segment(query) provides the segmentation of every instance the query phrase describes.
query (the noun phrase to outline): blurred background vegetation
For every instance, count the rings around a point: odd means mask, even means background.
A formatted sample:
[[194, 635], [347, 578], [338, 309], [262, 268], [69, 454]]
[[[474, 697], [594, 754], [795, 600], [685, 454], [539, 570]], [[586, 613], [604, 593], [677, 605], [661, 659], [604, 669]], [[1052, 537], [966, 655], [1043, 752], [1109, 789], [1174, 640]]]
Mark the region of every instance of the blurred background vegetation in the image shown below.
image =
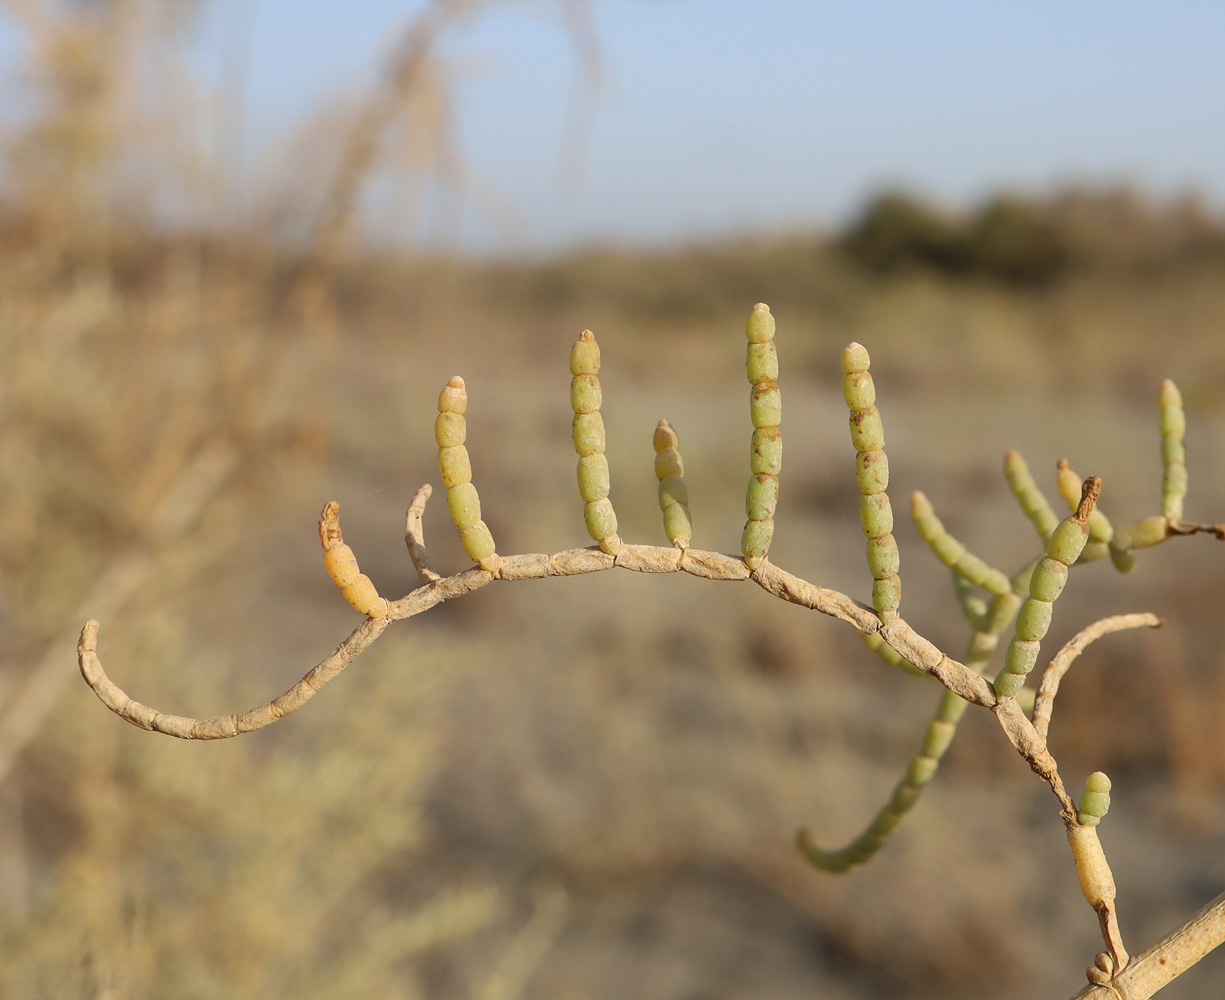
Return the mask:
[[[342, 501], [347, 539], [384, 594], [407, 592], [415, 578], [399, 540], [404, 504], [436, 468], [430, 430], [438, 388], [456, 372], [469, 381], [469, 449], [499, 551], [552, 551], [585, 543], [569, 438], [567, 347], [584, 326], [600, 336], [614, 495], [627, 539], [660, 542], [649, 436], [664, 415], [681, 433], [699, 545], [733, 552], [740, 530], [747, 425], [741, 326], [753, 302], [768, 301], [779, 321], [788, 450], [774, 558], [791, 571], [862, 597], [867, 591], [837, 356], [851, 338], [870, 347], [889, 435], [895, 507], [923, 488], [952, 532], [1011, 572], [1036, 546], [996, 470], [1004, 449], [1018, 446], [1049, 488], [1057, 458], [1105, 479], [1104, 507], [1117, 522], [1152, 513], [1160, 500], [1156, 385], [1175, 377], [1188, 404], [1191, 519], [1220, 519], [1225, 468], [1225, 220], [1202, 202], [1097, 186], [993, 197], [955, 212], [900, 190], [881, 193], [840, 231], [770, 234], [655, 249], [595, 248], [524, 260], [449, 258], [366, 239], [362, 215], [369, 180], [390, 165], [421, 178], [463, 170], [446, 141], [447, 67], [438, 38], [484, 9], [446, 1], [428, 5], [391, 50], [376, 87], [346, 116], [302, 123], [306, 161], [290, 158], [265, 202], [237, 205], [225, 169], [191, 144], [197, 105], [167, 79], [194, 5], [111, 0], [85, 4], [5, 4], [24, 41], [19, 69], [27, 107], [4, 132], [0, 198], [0, 991], [5, 997], [212, 998], [344, 996], [681, 1000], [1065, 995], [1097, 946], [1050, 799], [987, 720], [972, 715], [926, 800], [872, 867], [838, 879], [807, 870], [789, 846], [800, 823], [830, 842], [853, 834], [889, 792], [939, 695], [929, 683], [889, 672], [844, 628], [740, 588], [618, 574], [486, 590], [394, 629], [309, 708], [271, 730], [216, 745], [180, 744], [123, 726], [76, 679], [73, 644], [85, 617], [100, 617], [102, 661], [135, 696], [166, 711], [203, 716], [246, 708], [287, 687], [355, 624], [320, 567], [313, 523], [325, 499]], [[1225, 646], [1219, 554], [1198, 538], [1146, 553], [1130, 578], [1097, 564], [1076, 574], [1051, 636], [1058, 643], [1100, 614], [1146, 609], [1170, 619], [1162, 633], [1101, 642], [1065, 681], [1053, 742], [1071, 783], [1101, 767], [1118, 790], [1107, 832], [1129, 943], [1148, 944], [1216, 892], [1225, 876]], [[964, 639], [945, 574], [902, 523], [906, 617], [956, 656]], [[464, 558], [440, 504], [425, 520], [437, 565], [455, 571]], [[1168, 995], [1204, 997], [1225, 975], [1217, 956]], [[591, 57], [581, 16], [572, 43]]]

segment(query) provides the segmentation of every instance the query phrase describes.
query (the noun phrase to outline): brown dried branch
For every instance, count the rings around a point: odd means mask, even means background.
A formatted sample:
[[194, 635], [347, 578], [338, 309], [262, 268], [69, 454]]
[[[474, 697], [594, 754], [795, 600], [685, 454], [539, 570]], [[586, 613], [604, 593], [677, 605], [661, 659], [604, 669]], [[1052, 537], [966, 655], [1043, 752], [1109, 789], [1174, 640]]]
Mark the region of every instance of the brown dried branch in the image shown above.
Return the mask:
[[337, 676], [382, 633], [390, 622], [388, 618], [367, 618], [332, 653], [313, 668], [296, 684], [279, 697], [244, 713], [202, 719], [166, 714], [133, 700], [107, 676], [96, 653], [98, 622], [92, 619], [85, 624], [78, 645], [78, 658], [82, 675], [103, 703], [113, 712], [134, 726], [182, 739], [195, 740], [211, 740], [227, 738], [263, 728], [298, 709], [308, 701], [325, 685]]
[[1199, 534], [1211, 534], [1220, 540], [1225, 541], [1225, 523], [1215, 524], [1206, 524], [1192, 523], [1181, 521], [1172, 522], [1167, 525], [1168, 536], [1172, 537]]
[[1143, 627], [1155, 628], [1163, 626], [1162, 620], [1152, 613], [1133, 613], [1104, 618], [1083, 629], [1058, 652], [1045, 669], [1035, 700], [1032, 718], [1036, 730], [1043, 739], [1047, 738], [1054, 702], [1061, 680], [1076, 658], [1092, 643], [1103, 636], [1120, 631]]
[[442, 578], [430, 565], [424, 539], [422, 519], [426, 503], [432, 494], [432, 486], [428, 483], [421, 486], [409, 506], [406, 514], [405, 531], [405, 540], [411, 560], [423, 585], [428, 585]]
[[[427, 484], [417, 491], [406, 518], [406, 541], [424, 585], [397, 601], [380, 601], [380, 617], [367, 619], [331, 654], [284, 695], [246, 713], [206, 719], [170, 715], [136, 702], [108, 678], [96, 655], [97, 620], [89, 620], [83, 629], [77, 651], [82, 675], [105, 705], [134, 726], [185, 739], [221, 739], [267, 726], [300, 707], [362, 652], [391, 622], [412, 617], [442, 602], [462, 596], [497, 580], [519, 580], [578, 575], [616, 568], [645, 573], [685, 572], [708, 580], [752, 581], [774, 596], [846, 622], [865, 632], [879, 632], [901, 656], [967, 700], [988, 707], [995, 706], [995, 696], [987, 682], [973, 670], [946, 656], [899, 617], [884, 627], [873, 611], [841, 593], [811, 584], [766, 562], [751, 573], [743, 558], [698, 549], [622, 544], [615, 556], [594, 547], [567, 550], [550, 555], [533, 553], [497, 558], [490, 569], [472, 568], [442, 579], [427, 564], [420, 520], [431, 491]], [[1018, 747], [1028, 747], [1032, 764], [1046, 750], [1022, 715], [1010, 722]], [[320, 525], [326, 553], [332, 554], [341, 544], [336, 504], [327, 504]]]

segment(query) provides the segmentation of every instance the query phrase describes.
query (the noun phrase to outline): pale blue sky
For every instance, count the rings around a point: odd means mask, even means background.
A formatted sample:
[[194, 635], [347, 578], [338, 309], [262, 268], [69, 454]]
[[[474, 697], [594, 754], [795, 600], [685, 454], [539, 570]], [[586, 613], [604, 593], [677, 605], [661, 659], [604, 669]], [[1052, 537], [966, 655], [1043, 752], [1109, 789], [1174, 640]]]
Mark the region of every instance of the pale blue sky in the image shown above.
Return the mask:
[[[469, 71], [456, 91], [462, 152], [523, 216], [527, 247], [544, 249], [595, 241], [662, 242], [724, 233], [838, 223], [883, 183], [902, 183], [956, 204], [1004, 186], [1038, 190], [1069, 180], [1131, 181], [1159, 194], [1198, 189], [1218, 206], [1225, 204], [1225, 2], [1199, 2], [875, 2], [851, 3], [709, 0], [597, 0], [593, 10], [607, 60], [604, 89], [589, 113], [589, 141], [581, 184], [561, 185], [557, 174], [574, 56], [552, 5], [542, 1], [488, 17], [447, 37], [446, 47]], [[241, 38], [248, 38], [251, 145], [266, 141], [314, 107], [367, 87], [398, 30], [422, 3], [385, 0], [216, 0], [198, 62], [214, 80], [231, 66]], [[467, 249], [494, 249], [499, 240], [480, 220], [465, 212], [457, 242]]]

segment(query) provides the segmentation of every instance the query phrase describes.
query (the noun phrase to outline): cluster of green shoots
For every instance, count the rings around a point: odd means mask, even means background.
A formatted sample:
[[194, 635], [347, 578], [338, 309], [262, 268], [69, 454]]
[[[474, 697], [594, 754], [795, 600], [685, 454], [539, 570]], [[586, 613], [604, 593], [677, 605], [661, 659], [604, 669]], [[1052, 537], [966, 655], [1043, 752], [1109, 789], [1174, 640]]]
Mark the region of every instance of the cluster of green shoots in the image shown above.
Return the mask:
[[[584, 520], [594, 546], [544, 554], [501, 555], [484, 520], [466, 442], [468, 396], [463, 378], [451, 378], [439, 395], [435, 434], [447, 506], [465, 551], [475, 566], [446, 577], [434, 570], [425, 547], [421, 515], [432, 490], [424, 485], [409, 506], [404, 537], [422, 585], [398, 600], [380, 596], [341, 536], [338, 504], [325, 505], [319, 524], [326, 570], [364, 620], [340, 646], [283, 695], [245, 713], [204, 719], [167, 715], [133, 700], [104, 673], [96, 651], [98, 622], [87, 622], [78, 649], [84, 678], [109, 708], [134, 725], [186, 739], [221, 739], [265, 726], [302, 706], [393, 623], [497, 581], [576, 575], [616, 568], [649, 573], [684, 572], [707, 579], [753, 582], [772, 595], [845, 621], [885, 663], [937, 679], [946, 689], [912, 759], [888, 800], [859, 836], [841, 848], [822, 848], [806, 830], [796, 838], [804, 857], [821, 870], [844, 873], [879, 851], [933, 778], [969, 703], [992, 711], [1010, 742], [1056, 795], [1086, 900], [1098, 914], [1106, 949], [1088, 970], [1091, 984], [1123, 984], [1134, 992], [1177, 975], [1166, 952], [1131, 962], [1118, 929], [1114, 885], [1096, 829], [1109, 804], [1110, 779], [1099, 772], [1090, 776], [1079, 805], [1070, 798], [1046, 741], [1059, 682], [1079, 653], [1097, 638], [1120, 630], [1161, 624], [1153, 614], [1119, 615], [1089, 625], [1036, 672], [1057, 601], [1073, 568], [1106, 556], [1124, 573], [1134, 568], [1136, 551], [1174, 538], [1208, 532], [1225, 539], [1225, 525], [1192, 524], [1182, 519], [1187, 478], [1182, 401], [1173, 382], [1162, 382], [1159, 397], [1163, 474], [1161, 513], [1116, 528], [1097, 505], [1103, 484], [1096, 476], [1083, 480], [1061, 461], [1055, 482], [1071, 513], [1059, 519], [1016, 451], [1004, 456], [1004, 475], [1037, 536], [1039, 554], [1010, 574], [991, 565], [949, 534], [922, 492], [912, 495], [909, 512], [922, 539], [952, 574], [953, 589], [971, 633], [960, 662], [911, 629], [901, 616], [902, 589], [883, 425], [866, 348], [853, 342], [842, 352], [841, 365], [872, 596], [871, 607], [787, 573], [769, 560], [782, 468], [782, 407], [774, 316], [760, 303], [746, 321], [751, 436], [745, 522], [739, 557], [696, 549], [678, 433], [666, 419], [656, 425], [652, 441], [666, 546], [629, 544], [619, 536], [605, 448], [599, 347], [591, 331], [583, 331], [570, 353], [572, 426]], [[992, 668], [992, 654], [1007, 635], [1002, 667]], [[1221, 904], [1215, 944], [1225, 939], [1225, 906]]]

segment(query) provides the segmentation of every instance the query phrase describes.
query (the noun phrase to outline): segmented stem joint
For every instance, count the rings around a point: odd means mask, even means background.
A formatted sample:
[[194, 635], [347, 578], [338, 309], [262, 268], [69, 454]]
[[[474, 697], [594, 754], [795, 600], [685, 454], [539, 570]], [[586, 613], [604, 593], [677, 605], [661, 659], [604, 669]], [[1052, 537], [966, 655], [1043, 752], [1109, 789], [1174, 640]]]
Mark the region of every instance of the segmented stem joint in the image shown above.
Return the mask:
[[1089, 536], [1088, 521], [1100, 493], [1101, 479], [1092, 477], [1083, 483], [1081, 498], [1076, 511], [1057, 525], [1047, 540], [1045, 556], [1034, 566], [1029, 583], [1029, 595], [1022, 604], [1017, 616], [1014, 635], [1006, 652], [1004, 669], [995, 680], [994, 685], [997, 696], [1002, 699], [1015, 697], [1037, 662], [1041, 641], [1049, 630], [1055, 601], [1065, 586], [1069, 568], [1081, 555]]
[[585, 504], [584, 515], [588, 533], [604, 553], [615, 555], [624, 544], [617, 533], [617, 518], [609, 497], [610, 479], [608, 463], [604, 453], [606, 445], [605, 429], [600, 409], [602, 402], [602, 390], [598, 377], [600, 369], [600, 349], [591, 330], [584, 330], [572, 347], [570, 356], [571, 384], [571, 401], [574, 414], [572, 429], [573, 442], [579, 458], [577, 470], [578, 487]]
[[841, 359], [844, 398], [850, 411], [850, 430], [852, 443], [856, 450], [856, 476], [861, 494], [859, 509], [862, 529], [867, 539], [867, 562], [873, 578], [873, 605], [878, 616], [885, 623], [897, 617], [901, 591], [899, 551], [893, 535], [894, 518], [887, 492], [889, 473], [881, 416], [875, 404], [876, 393], [870, 370], [870, 359], [866, 348], [856, 342], [844, 348]]
[[746, 368], [750, 386], [750, 412], [754, 430], [751, 442], [750, 465], [751, 477], [748, 484], [746, 498], [747, 521], [742, 535], [741, 549], [749, 570], [756, 570], [766, 559], [774, 531], [774, 516], [777, 506], [782, 450], [781, 429], [781, 394], [778, 384], [778, 360], [774, 339], [776, 327], [774, 319], [767, 304], [759, 303], [753, 309], [746, 324], [747, 348]]
[[435, 429], [440, 475], [447, 490], [446, 500], [451, 519], [459, 531], [461, 543], [469, 557], [483, 569], [494, 570], [498, 560], [492, 535], [481, 515], [480, 499], [472, 479], [471, 462], [465, 445], [466, 435], [465, 414], [468, 402], [465, 381], [455, 375], [440, 392]]
[[352, 549], [344, 543], [339, 521], [339, 502], [331, 501], [324, 506], [319, 521], [319, 531], [325, 567], [330, 577], [340, 588], [345, 599], [359, 612], [373, 618], [386, 617], [389, 607], [387, 600], [380, 597], [371, 579], [361, 572]]
[[654, 468], [659, 483], [658, 494], [666, 534], [670, 542], [679, 549], [688, 548], [692, 535], [692, 523], [688, 503], [688, 491], [683, 479], [683, 462], [679, 449], [679, 437], [667, 420], [660, 420], [653, 435], [653, 446], [656, 453]]

